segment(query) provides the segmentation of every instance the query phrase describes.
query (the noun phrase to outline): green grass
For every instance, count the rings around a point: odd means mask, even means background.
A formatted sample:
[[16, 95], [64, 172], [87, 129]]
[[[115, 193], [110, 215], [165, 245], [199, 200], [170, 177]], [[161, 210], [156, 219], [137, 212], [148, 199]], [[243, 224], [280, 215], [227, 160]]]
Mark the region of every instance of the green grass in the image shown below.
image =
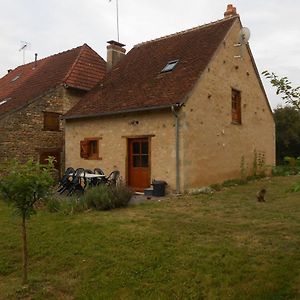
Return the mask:
[[[292, 193], [287, 191], [300, 176], [276, 177], [253, 182], [245, 185], [227, 188], [211, 195], [186, 196], [141, 204], [124, 209], [118, 209], [107, 212], [88, 211], [83, 213], [69, 216], [39, 211], [29, 222], [29, 284], [27, 288], [21, 287], [21, 252], [20, 223], [18, 217], [14, 217], [4, 203], [0, 202], [0, 299], [242, 299], [268, 299], [272, 300], [287, 299], [300, 299], [300, 192]], [[262, 186], [267, 189], [267, 203], [260, 203], [255, 200], [255, 194]]]

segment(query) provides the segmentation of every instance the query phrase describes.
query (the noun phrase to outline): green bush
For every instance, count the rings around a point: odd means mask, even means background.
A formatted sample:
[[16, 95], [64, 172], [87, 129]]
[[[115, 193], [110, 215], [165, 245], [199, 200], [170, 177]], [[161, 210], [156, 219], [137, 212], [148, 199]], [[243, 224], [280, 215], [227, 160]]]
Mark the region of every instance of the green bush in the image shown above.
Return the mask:
[[51, 213], [60, 212], [66, 215], [70, 215], [81, 212], [87, 209], [87, 206], [85, 202], [83, 197], [73, 196], [70, 197], [53, 195], [47, 200], [47, 204], [46, 206], [47, 210]]
[[61, 207], [61, 201], [58, 199], [54, 197], [51, 197], [51, 198], [47, 200], [47, 204], [46, 205], [47, 209], [50, 213], [54, 213], [60, 211]]
[[70, 197], [62, 198], [60, 202], [61, 206], [60, 209], [63, 214], [70, 215], [82, 212], [86, 210], [87, 210], [87, 206], [85, 200], [82, 196], [72, 196]]
[[84, 197], [86, 204], [88, 208], [92, 208], [98, 210], [108, 210], [121, 207], [126, 207], [132, 196], [132, 191], [124, 184], [121, 183], [116, 186], [109, 187], [105, 185], [101, 185], [88, 189], [85, 193]]
[[272, 175], [275, 176], [282, 176], [295, 175], [300, 173], [300, 166], [294, 165], [296, 166], [284, 165], [280, 165], [272, 168]]
[[113, 198], [114, 207], [117, 208], [122, 207], [126, 207], [128, 204], [133, 194], [132, 190], [129, 189], [126, 185], [121, 183], [121, 184], [111, 188], [111, 190]]
[[86, 190], [84, 195], [84, 199], [88, 208], [92, 208], [98, 210], [109, 210], [115, 207], [113, 203], [111, 190], [108, 186], [104, 185], [98, 185], [98, 186], [90, 188]]

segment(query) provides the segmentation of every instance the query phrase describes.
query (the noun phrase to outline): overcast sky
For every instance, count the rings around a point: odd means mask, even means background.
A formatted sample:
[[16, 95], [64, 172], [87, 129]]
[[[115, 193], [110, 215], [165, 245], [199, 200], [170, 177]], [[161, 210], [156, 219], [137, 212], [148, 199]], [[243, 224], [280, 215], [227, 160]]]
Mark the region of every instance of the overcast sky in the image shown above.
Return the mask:
[[[294, 0], [237, 0], [233, 1], [213, 0], [119, 0], [120, 42], [125, 43], [128, 52], [135, 44], [223, 18], [223, 14], [226, 9], [227, 4], [232, 3], [240, 15], [243, 26], [248, 27], [251, 32], [250, 45], [260, 73], [266, 69], [273, 71], [280, 76], [287, 76], [295, 85], [300, 85], [300, 20], [299, 16], [300, 8], [300, 1]], [[41, 58], [79, 46], [86, 43], [106, 59], [106, 42], [113, 39], [117, 40], [116, 19], [116, 0], [52, 0], [0, 0], [0, 77], [4, 76], [9, 68], [14, 68], [23, 63], [23, 55], [21, 49], [21, 41], [30, 42], [31, 46], [25, 53], [26, 62], [34, 61], [34, 53], [38, 53], [38, 57]], [[275, 94], [275, 90], [267, 81], [263, 80], [271, 105], [274, 109], [282, 100]]]

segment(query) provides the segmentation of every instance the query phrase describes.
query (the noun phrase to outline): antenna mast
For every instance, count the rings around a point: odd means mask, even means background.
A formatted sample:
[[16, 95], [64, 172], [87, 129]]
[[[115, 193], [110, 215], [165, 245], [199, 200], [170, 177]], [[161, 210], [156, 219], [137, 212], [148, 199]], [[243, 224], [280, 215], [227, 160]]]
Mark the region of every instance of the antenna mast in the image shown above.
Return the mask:
[[[116, 6], [117, 20], [117, 40], [119, 43], [119, 11], [118, 4], [118, 0], [116, 0]], [[110, 3], [112, 0], [109, 0]]]
[[18, 50], [23, 52], [23, 66], [25, 63], [25, 52], [29, 47], [30, 43], [25, 41], [21, 41], [21, 48]]

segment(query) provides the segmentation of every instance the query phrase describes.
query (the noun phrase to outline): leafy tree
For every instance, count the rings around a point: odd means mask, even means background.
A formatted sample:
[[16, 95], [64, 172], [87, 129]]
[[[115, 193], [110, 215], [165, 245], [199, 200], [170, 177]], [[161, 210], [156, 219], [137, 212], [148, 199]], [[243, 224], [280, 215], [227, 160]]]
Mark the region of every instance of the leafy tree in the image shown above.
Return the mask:
[[296, 157], [300, 156], [300, 111], [293, 107], [285, 106], [287, 107], [279, 107], [274, 110], [274, 116], [276, 127], [276, 156], [277, 164], [282, 164], [285, 156]]
[[0, 196], [8, 205], [12, 206], [16, 214], [21, 217], [22, 240], [23, 246], [22, 252], [23, 260], [23, 284], [27, 284], [28, 255], [26, 222], [32, 215], [36, 213], [35, 207], [35, 203], [43, 198], [48, 193], [50, 188], [54, 182], [53, 175], [53, 159], [49, 159], [49, 165], [41, 165], [31, 160], [23, 164], [18, 162], [17, 160], [10, 161], [2, 165], [0, 171], [1, 176], [0, 179]]
[[261, 73], [268, 79], [269, 79], [272, 85], [277, 88], [276, 94], [281, 96], [282, 98], [286, 103], [287, 104], [291, 105], [297, 109], [300, 110], [300, 86], [294, 88], [292, 87], [292, 83], [289, 81], [287, 77], [285, 77], [279, 78], [274, 72], [270, 73], [269, 71], [265, 71]]

